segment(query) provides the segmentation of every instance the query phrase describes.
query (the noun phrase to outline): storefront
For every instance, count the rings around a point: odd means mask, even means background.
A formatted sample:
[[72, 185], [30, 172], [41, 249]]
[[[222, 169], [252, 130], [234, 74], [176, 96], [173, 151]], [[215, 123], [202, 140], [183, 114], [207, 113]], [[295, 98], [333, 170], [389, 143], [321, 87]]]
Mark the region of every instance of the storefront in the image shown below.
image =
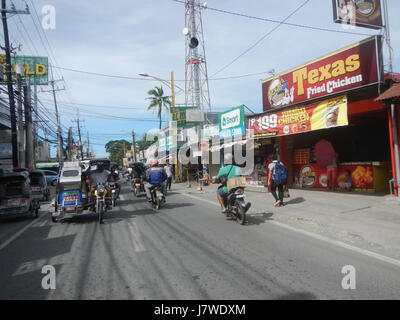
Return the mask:
[[372, 37], [360, 42], [271, 78], [263, 82], [263, 102], [264, 114], [253, 116], [249, 121], [249, 127], [256, 142], [263, 140], [269, 140], [278, 146], [280, 159], [289, 169], [289, 183], [292, 187], [307, 188], [327, 188], [327, 167], [328, 162], [322, 162], [321, 149], [314, 146], [326, 143], [338, 154], [338, 171], [334, 188], [339, 189], [344, 187], [343, 182], [350, 178], [353, 190], [380, 192], [389, 192], [389, 181], [392, 176], [392, 171], [387, 107], [382, 103], [374, 101], [385, 87], [381, 60], [381, 37]]

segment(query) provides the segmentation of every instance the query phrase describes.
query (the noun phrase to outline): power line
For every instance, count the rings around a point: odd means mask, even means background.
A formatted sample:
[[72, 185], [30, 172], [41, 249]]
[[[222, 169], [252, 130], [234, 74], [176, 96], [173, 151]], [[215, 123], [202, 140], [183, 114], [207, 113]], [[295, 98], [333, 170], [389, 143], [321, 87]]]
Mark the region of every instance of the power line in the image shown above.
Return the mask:
[[[319, 31], [338, 33], [348, 34], [355, 35], [371, 36], [371, 34], [360, 33], [356, 32], [342, 30], [338, 30], [307, 25], [292, 23], [284, 22], [277, 20], [265, 18], [258, 17], [240, 13], [224, 10], [210, 7], [207, 6], [207, 10], [214, 11], [221, 13], [252, 19], [267, 22], [282, 24], [294, 27], [304, 28]], [[185, 1], [179, 0], [171, 0], [174, 2], [185, 4]]]
[[310, 0], [306, 0], [298, 7], [292, 12], [276, 26], [271, 30], [264, 35], [252, 45], [238, 56], [231, 61], [212, 75], [211, 78], [226, 69], [239, 59], [250, 51], [276, 30], [286, 21], [296, 13], [307, 4]]

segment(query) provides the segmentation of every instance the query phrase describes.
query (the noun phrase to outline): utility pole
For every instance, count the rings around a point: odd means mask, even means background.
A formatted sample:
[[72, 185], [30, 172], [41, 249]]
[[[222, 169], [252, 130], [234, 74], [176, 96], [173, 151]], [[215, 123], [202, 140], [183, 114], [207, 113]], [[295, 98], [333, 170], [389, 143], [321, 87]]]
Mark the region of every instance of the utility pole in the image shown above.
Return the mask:
[[132, 142], [134, 157], [134, 161], [137, 162], [136, 148], [135, 137], [135, 133], [133, 128], [132, 131]]
[[18, 140], [18, 167], [22, 168], [26, 166], [25, 161], [25, 152], [24, 143], [25, 139], [24, 136], [23, 115], [22, 102], [23, 98], [22, 93], [22, 76], [24, 73], [24, 67], [22, 63], [18, 63], [15, 67], [16, 71], [17, 87], [18, 96], [17, 97], [17, 114], [18, 130], [17, 134]]
[[87, 158], [90, 158], [90, 143], [89, 136], [89, 132], [87, 132], [87, 144], [88, 142], [87, 149]]
[[83, 160], [83, 146], [81, 136], [80, 127], [80, 123], [84, 121], [80, 121], [79, 116], [79, 112], [78, 110], [78, 115], [76, 120], [73, 120], [71, 121], [77, 123], [78, 134], [79, 138], [79, 144], [78, 148], [80, 155], [80, 159]]
[[33, 98], [34, 96], [33, 111], [34, 115], [33, 128], [33, 135], [34, 133], [33, 140], [33, 150], [34, 158], [33, 156], [34, 167], [36, 167], [36, 163], [38, 156], [38, 138], [37, 123], [38, 119], [37, 114], [37, 85], [38, 84], [34, 83], [34, 93]]
[[47, 91], [43, 90], [41, 91], [44, 92], [52, 92], [53, 96], [54, 104], [55, 108], [55, 112], [57, 123], [57, 128], [58, 148], [58, 157], [60, 166], [63, 166], [62, 165], [64, 161], [63, 151], [63, 147], [61, 131], [60, 118], [58, 112], [57, 102], [56, 97], [56, 91], [66, 90], [64, 89], [66, 88], [60, 89], [55, 89], [54, 83], [57, 81], [62, 81], [62, 79], [60, 80], [54, 80], [52, 69], [51, 68], [51, 72], [52, 80], [49, 81], [51, 85], [52, 89]]
[[33, 167], [33, 127], [32, 123], [31, 100], [30, 75], [27, 78], [27, 83], [24, 87], [24, 98], [25, 96], [24, 103], [25, 116], [26, 138], [26, 157], [25, 155], [26, 163], [26, 167], [30, 169], [34, 168]]
[[68, 154], [68, 161], [72, 161], [72, 127], [69, 127], [68, 134], [68, 148], [67, 146]]
[[14, 95], [12, 81], [11, 65], [10, 48], [8, 29], [7, 20], [7, 13], [11, 13], [18, 14], [18, 13], [25, 14], [29, 14], [29, 9], [26, 5], [25, 11], [19, 11], [14, 9], [10, 10], [6, 10], [6, 0], [1, 0], [1, 12], [3, 28], [4, 36], [5, 47], [4, 47], [6, 59], [5, 70], [7, 81], [8, 94], [9, 98], [10, 110], [11, 134], [13, 165], [14, 168], [18, 167], [18, 143], [16, 123]]

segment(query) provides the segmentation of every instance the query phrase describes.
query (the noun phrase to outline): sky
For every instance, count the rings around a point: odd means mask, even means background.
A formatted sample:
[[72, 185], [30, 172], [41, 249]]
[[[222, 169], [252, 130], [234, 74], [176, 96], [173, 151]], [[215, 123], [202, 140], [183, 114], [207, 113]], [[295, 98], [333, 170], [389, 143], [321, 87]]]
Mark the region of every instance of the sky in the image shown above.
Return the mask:
[[[170, 95], [170, 89], [156, 80], [140, 77], [138, 73], [145, 73], [168, 80], [172, 70], [177, 85], [183, 87], [185, 74], [185, 38], [182, 32], [184, 25], [184, 4], [171, 0], [26, 0], [31, 9], [31, 15], [15, 15], [8, 18], [10, 38], [13, 45], [23, 44], [17, 55], [33, 55], [48, 56], [53, 69], [54, 79], [64, 79], [56, 83], [58, 105], [64, 138], [69, 127], [73, 127], [73, 133], [77, 138], [77, 129], [75, 120], [79, 117], [83, 124], [81, 128], [82, 140], [86, 140], [89, 132], [91, 146], [97, 157], [105, 154], [104, 146], [109, 140], [124, 139], [131, 141], [131, 130], [135, 130], [138, 139], [148, 131], [158, 127], [157, 115], [147, 109], [149, 103], [147, 91], [162, 84], [165, 94]], [[262, 112], [261, 81], [269, 77], [268, 71], [274, 70], [277, 74], [376, 34], [382, 31], [357, 27], [352, 30], [344, 30], [341, 25], [333, 22], [331, 0], [294, 0], [286, 1], [264, 0], [208, 0], [206, 9], [202, 10], [202, 17], [212, 111], [222, 111], [244, 104], [257, 113]], [[396, 15], [400, 10], [400, 0], [388, 0], [389, 23], [391, 34], [391, 44], [394, 53], [393, 70], [400, 73], [400, 20]], [[40, 101], [39, 108], [53, 128], [55, 120], [53, 98], [47, 86], [40, 86], [38, 96]], [[284, 25], [257, 19], [224, 13], [212, 9], [218, 9], [253, 17], [282, 21], [303, 4], [286, 22], [338, 31], [350, 31], [357, 34], [323, 31]], [[47, 5], [55, 6], [55, 29], [44, 29], [39, 22], [46, 17], [42, 10]], [[134, 79], [108, 77], [71, 71], [67, 69], [125, 77]], [[24, 9], [24, 1], [13, 0], [17, 9]], [[184, 94], [176, 96], [176, 103], [184, 103]], [[388, 62], [386, 45], [384, 51], [384, 62]], [[164, 112], [163, 120], [166, 126], [169, 117]], [[56, 151], [55, 144], [52, 148], [52, 156]], [[220, 73], [214, 74], [227, 65]]]

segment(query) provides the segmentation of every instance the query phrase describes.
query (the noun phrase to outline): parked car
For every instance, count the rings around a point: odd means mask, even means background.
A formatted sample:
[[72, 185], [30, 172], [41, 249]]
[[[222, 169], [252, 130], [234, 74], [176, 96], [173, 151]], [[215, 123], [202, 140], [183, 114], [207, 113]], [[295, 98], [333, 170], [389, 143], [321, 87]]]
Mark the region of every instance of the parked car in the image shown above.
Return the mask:
[[48, 185], [55, 186], [57, 182], [58, 177], [58, 173], [54, 171], [50, 170], [43, 170], [46, 178], [47, 184]]

